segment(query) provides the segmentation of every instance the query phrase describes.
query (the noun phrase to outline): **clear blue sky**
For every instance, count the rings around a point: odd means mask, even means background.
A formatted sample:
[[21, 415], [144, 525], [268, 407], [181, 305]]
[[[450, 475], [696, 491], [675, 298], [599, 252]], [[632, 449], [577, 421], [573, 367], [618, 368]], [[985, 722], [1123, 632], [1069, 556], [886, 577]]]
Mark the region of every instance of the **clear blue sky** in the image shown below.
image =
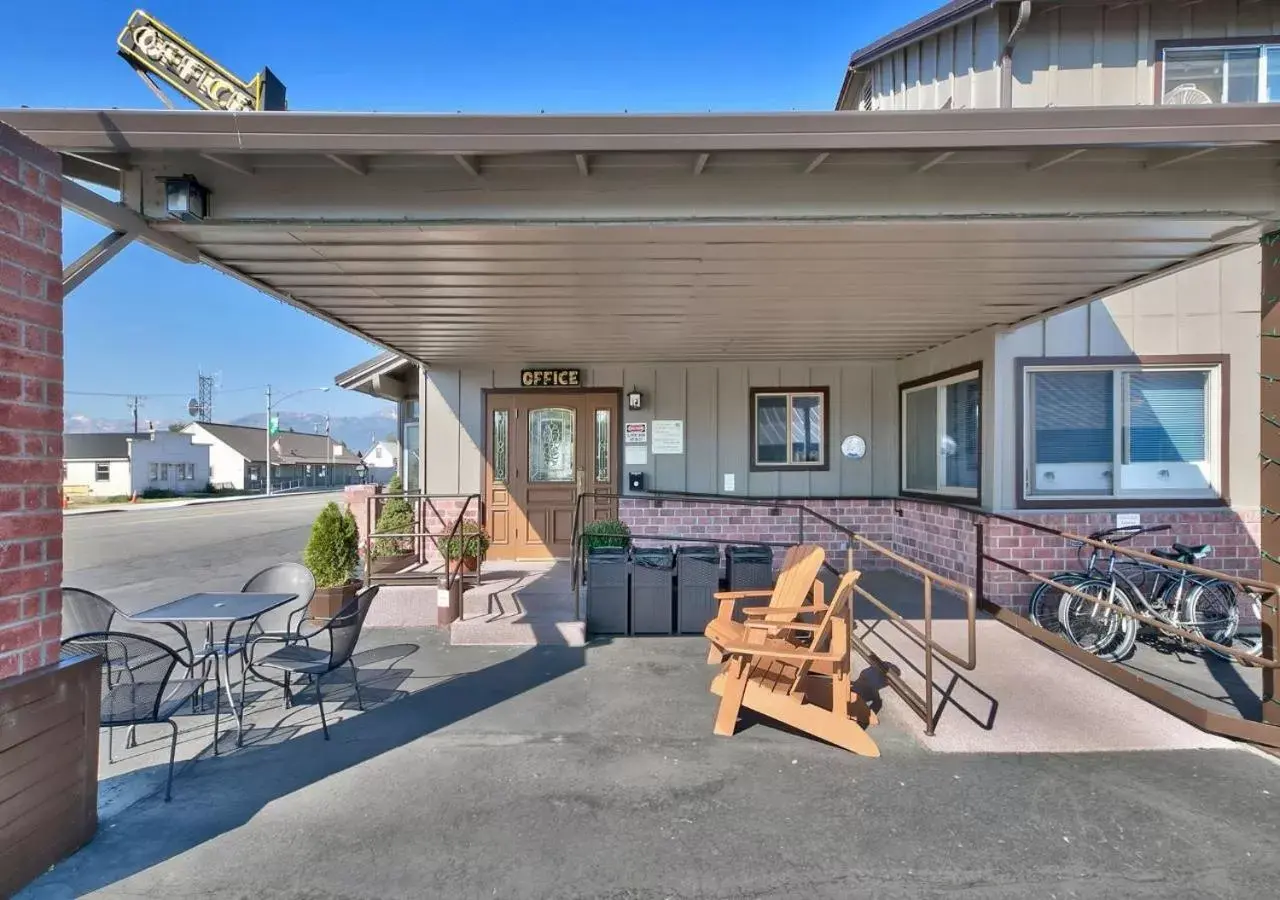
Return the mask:
[[[753, 0], [488, 0], [249, 2], [231, 0], [210, 4], [157, 0], [143, 7], [246, 80], [267, 64], [286, 82], [291, 109], [462, 112], [619, 112], [831, 109], [851, 51], [938, 5], [940, 0], [814, 0], [806, 3]], [[127, 412], [123, 398], [88, 396], [82, 391], [148, 394], [144, 417], [181, 418], [199, 367], [222, 374], [216, 417], [225, 419], [262, 409], [260, 386], [270, 382], [281, 392], [331, 383], [333, 375], [378, 351], [364, 342], [202, 267], [182, 265], [144, 247], [133, 245], [71, 295], [66, 304], [66, 377], [68, 413], [121, 419]], [[114, 51], [114, 40], [134, 6], [105, 0], [61, 0], [53, 3], [15, 3], [5, 14], [5, 31], [15, 36], [0, 59], [0, 106], [156, 108], [158, 102]], [[357, 415], [380, 407], [376, 400], [335, 390], [296, 398], [285, 408]], [[101, 228], [67, 214], [64, 256], [71, 260], [101, 236]]]

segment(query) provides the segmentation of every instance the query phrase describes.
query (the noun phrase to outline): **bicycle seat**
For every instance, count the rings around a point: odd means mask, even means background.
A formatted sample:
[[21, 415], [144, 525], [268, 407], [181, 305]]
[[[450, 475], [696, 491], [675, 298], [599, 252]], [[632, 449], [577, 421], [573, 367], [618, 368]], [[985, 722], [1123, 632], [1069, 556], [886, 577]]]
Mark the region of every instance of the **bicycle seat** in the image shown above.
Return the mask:
[[1161, 558], [1176, 561], [1178, 561], [1183, 555], [1174, 551], [1155, 548], [1148, 551], [1151, 555]]
[[1175, 543], [1171, 546], [1176, 553], [1196, 559], [1201, 559], [1211, 554], [1213, 550], [1212, 545], [1196, 545], [1192, 546]]

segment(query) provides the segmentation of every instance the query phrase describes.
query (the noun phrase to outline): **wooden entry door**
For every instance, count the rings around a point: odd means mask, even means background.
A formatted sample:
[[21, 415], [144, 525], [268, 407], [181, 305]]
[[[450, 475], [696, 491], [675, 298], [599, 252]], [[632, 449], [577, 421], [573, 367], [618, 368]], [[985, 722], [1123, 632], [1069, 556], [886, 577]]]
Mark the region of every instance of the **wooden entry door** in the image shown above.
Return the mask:
[[[571, 552], [574, 512], [578, 494], [597, 491], [616, 492], [618, 481], [618, 394], [522, 391], [487, 394], [485, 486], [487, 531], [491, 540], [488, 556], [492, 559], [542, 559], [567, 557]], [[616, 516], [616, 501], [610, 499], [584, 500], [584, 522]]]

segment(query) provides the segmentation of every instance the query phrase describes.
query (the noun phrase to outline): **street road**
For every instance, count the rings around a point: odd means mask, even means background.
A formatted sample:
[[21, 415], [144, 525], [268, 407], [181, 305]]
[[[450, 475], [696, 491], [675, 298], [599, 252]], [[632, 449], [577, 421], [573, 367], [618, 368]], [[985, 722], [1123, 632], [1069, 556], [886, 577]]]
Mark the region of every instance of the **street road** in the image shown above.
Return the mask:
[[201, 590], [239, 590], [250, 576], [268, 566], [283, 561], [300, 561], [313, 519], [325, 503], [343, 497], [340, 492], [169, 508], [132, 510], [65, 517], [63, 585], [99, 592], [130, 613]]

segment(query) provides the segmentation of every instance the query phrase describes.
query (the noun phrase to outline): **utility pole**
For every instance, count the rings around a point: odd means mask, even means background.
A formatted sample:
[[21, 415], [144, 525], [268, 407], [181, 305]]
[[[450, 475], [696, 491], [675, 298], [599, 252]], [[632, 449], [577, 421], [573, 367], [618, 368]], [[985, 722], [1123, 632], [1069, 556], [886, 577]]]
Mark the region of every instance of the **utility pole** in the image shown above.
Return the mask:
[[330, 426], [330, 418], [328, 413], [326, 413], [325, 420], [326, 450], [326, 464], [327, 486], [332, 488], [333, 482], [333, 474], [332, 469], [333, 463], [332, 444]]
[[138, 423], [139, 409], [143, 402], [143, 397], [134, 394], [127, 403], [132, 412], [133, 426], [133, 434], [137, 435], [139, 433], [138, 428]]
[[265, 481], [265, 494], [270, 497], [272, 485], [271, 464], [271, 449], [272, 445], [271, 434], [272, 402], [271, 386], [267, 384], [266, 389], [266, 449], [265, 466], [266, 470]]

